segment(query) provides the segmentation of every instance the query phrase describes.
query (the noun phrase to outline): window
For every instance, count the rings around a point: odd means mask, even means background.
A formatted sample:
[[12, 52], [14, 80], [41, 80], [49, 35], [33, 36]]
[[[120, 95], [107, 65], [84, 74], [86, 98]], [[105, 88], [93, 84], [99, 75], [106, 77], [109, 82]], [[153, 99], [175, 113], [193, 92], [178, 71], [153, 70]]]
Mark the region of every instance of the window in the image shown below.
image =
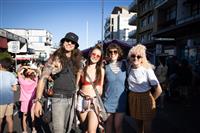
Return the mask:
[[147, 40], [152, 40], [151, 36], [152, 38], [152, 32], [148, 32], [150, 33], [147, 33]]
[[152, 24], [154, 20], [153, 19], [153, 15], [152, 14], [148, 16], [147, 24], [148, 22], [148, 24]]
[[176, 6], [172, 6], [174, 7], [169, 7], [171, 8], [167, 9], [166, 14], [166, 20], [168, 21], [176, 18]]
[[42, 36], [39, 36], [38, 38], [38, 42], [40, 43], [44, 42], [42, 40]]
[[114, 25], [114, 18], [111, 19], [111, 24]]
[[191, 15], [195, 15], [200, 14], [200, 2], [198, 1], [197, 3], [193, 3], [191, 6]]

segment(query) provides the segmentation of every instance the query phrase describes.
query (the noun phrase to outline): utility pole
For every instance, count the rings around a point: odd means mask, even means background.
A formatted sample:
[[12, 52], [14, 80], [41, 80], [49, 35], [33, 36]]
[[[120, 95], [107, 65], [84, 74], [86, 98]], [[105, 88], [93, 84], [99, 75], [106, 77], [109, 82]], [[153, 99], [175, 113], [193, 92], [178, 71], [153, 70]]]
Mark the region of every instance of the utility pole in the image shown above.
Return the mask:
[[88, 48], [88, 20], [86, 23], [86, 48]]
[[101, 33], [102, 31], [101, 36], [101, 42], [103, 42], [104, 38], [103, 40], [104, 36], [104, 0], [102, 0], [102, 26]]

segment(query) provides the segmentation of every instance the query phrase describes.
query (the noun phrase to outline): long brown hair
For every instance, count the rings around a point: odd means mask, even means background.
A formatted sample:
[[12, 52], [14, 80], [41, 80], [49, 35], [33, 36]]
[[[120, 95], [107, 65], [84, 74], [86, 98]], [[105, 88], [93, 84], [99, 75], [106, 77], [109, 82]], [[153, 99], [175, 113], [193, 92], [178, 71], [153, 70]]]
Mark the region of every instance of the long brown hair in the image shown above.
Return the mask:
[[106, 50], [106, 56], [109, 57], [109, 51], [112, 49], [117, 49], [118, 54], [119, 56], [118, 55], [118, 60], [121, 60], [123, 55], [123, 52], [121, 48], [118, 44], [112, 43], [110, 44], [109, 44]]
[[86, 79], [86, 75], [88, 66], [92, 63], [91, 62], [90, 57], [92, 52], [96, 49], [100, 50], [101, 52], [101, 56], [99, 60], [96, 65], [96, 80], [94, 84], [96, 85], [101, 82], [102, 73], [101, 72], [102, 67], [103, 55], [103, 49], [101, 45], [102, 44], [97, 44], [90, 50], [89, 55], [86, 62], [86, 65], [83, 70], [84, 74], [84, 79]]
[[71, 60], [74, 68], [73, 71], [74, 69], [74, 73], [77, 73], [81, 66], [81, 62], [80, 64], [82, 57], [81, 51], [77, 48], [76, 47], [73, 51], [72, 49], [71, 57], [69, 58], [66, 57], [66, 52], [67, 52], [64, 47], [63, 45], [63, 42], [59, 42], [62, 43], [61, 45], [60, 43], [60, 48], [56, 50], [53, 54], [51, 58], [53, 62], [55, 60], [56, 60], [57, 57], [59, 59], [62, 66], [63, 67], [65, 65], [66, 61]]

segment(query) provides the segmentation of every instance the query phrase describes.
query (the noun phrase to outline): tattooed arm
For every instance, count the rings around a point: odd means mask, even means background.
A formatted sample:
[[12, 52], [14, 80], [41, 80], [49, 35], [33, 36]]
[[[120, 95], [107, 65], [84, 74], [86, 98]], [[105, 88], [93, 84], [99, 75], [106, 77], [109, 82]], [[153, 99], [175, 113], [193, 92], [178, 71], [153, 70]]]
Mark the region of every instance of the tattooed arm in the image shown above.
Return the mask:
[[51, 67], [53, 66], [47, 63], [43, 70], [40, 80], [38, 82], [36, 96], [35, 103], [35, 107], [34, 111], [36, 116], [39, 117], [41, 114], [42, 116], [42, 99], [41, 99], [43, 95], [44, 88], [48, 77], [49, 77], [52, 72], [53, 68]]

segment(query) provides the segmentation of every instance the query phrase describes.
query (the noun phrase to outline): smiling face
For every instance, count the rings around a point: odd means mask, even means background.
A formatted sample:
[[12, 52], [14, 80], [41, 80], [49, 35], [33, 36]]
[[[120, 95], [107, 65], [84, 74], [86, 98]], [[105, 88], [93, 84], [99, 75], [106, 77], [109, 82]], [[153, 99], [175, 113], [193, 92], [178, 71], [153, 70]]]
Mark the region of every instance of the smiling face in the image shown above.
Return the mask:
[[130, 56], [130, 60], [133, 66], [136, 68], [140, 67], [142, 64], [142, 58], [143, 58], [141, 54], [137, 53], [132, 53]]
[[64, 47], [66, 51], [71, 51], [75, 49], [75, 44], [76, 46], [75, 42], [69, 40], [65, 40], [63, 44], [63, 48]]
[[96, 63], [100, 60], [101, 56], [101, 51], [98, 49], [94, 49], [90, 54], [90, 59], [92, 63]]
[[109, 57], [111, 61], [117, 61], [119, 56], [118, 50], [114, 48], [115, 49], [109, 49], [108, 53], [109, 51]]

